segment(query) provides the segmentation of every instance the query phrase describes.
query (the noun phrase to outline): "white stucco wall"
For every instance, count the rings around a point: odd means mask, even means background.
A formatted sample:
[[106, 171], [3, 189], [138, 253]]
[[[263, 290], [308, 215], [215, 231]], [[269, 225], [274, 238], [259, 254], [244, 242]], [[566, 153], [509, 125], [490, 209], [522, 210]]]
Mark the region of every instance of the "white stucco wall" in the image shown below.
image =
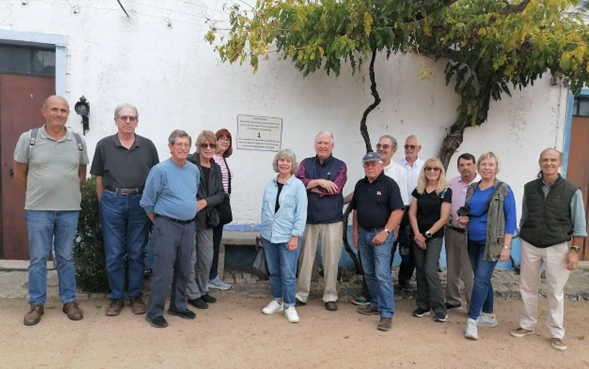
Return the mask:
[[[284, 118], [283, 148], [292, 148], [300, 159], [314, 154], [313, 141], [316, 131], [327, 129], [334, 132], [336, 142], [334, 155], [348, 163], [350, 180], [343, 192], [348, 193], [361, 173], [360, 159], [364, 152], [364, 145], [359, 132], [359, 119], [371, 99], [367, 75], [353, 75], [345, 68], [339, 78], [319, 72], [304, 79], [288, 61], [261, 62], [260, 70], [254, 76], [250, 68], [221, 64], [213, 49], [203, 38], [206, 31], [205, 16], [219, 19], [228, 16], [222, 9], [222, 1], [203, 0], [191, 2], [172, 0], [164, 2], [154, 0], [122, 1], [132, 17], [127, 18], [115, 2], [99, 2], [87, 0], [49, 0], [0, 3], [0, 29], [21, 32], [33, 32], [63, 35], [67, 38], [67, 66], [66, 97], [72, 106], [82, 94], [91, 102], [90, 131], [86, 137], [91, 153], [100, 138], [116, 132], [112, 115], [116, 104], [129, 102], [138, 106], [140, 114], [138, 133], [152, 139], [158, 148], [162, 160], [168, 157], [167, 137], [174, 128], [184, 129], [195, 137], [202, 129], [228, 128], [235, 137], [238, 113]], [[548, 77], [535, 85], [491, 105], [489, 121], [481, 127], [469, 128], [459, 152], [469, 152], [477, 156], [486, 151], [493, 151], [500, 157], [502, 168], [500, 178], [512, 185], [519, 203], [524, 183], [535, 176], [539, 151], [550, 146], [562, 147], [567, 91], [550, 85]], [[414, 55], [401, 55], [387, 60], [381, 55], [376, 66], [379, 91], [382, 99], [380, 107], [369, 116], [368, 125], [373, 144], [381, 134], [393, 134], [402, 146], [405, 136], [416, 133], [423, 138], [422, 158], [426, 159], [437, 154], [446, 130], [454, 122], [459, 101], [451, 86], [445, 87], [444, 63], [427, 62], [433, 71], [432, 80], [424, 81], [419, 78], [420, 63]], [[236, 150], [228, 162], [235, 173], [233, 188], [234, 225], [259, 224], [259, 202], [264, 184], [273, 174], [270, 166], [274, 153], [244, 150]], [[72, 113], [69, 124], [76, 130], [81, 130], [79, 117]], [[400, 161], [403, 155], [401, 149], [394, 158]], [[451, 163], [450, 175], [458, 174]]]

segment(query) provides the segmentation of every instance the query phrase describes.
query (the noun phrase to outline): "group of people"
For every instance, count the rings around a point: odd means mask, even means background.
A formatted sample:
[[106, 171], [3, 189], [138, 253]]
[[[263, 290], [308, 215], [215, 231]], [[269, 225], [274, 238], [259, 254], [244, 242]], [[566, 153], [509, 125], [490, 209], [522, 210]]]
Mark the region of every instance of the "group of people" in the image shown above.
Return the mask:
[[[409, 136], [404, 144], [405, 158], [398, 164], [391, 160], [398, 149], [396, 138], [386, 134], [379, 139], [375, 151], [362, 156], [364, 175], [355, 185], [353, 192], [344, 197], [342, 191], [347, 181], [347, 164], [333, 156], [334, 138], [330, 131], [320, 131], [315, 138], [315, 155], [298, 162], [295, 153], [288, 149], [278, 152], [271, 163], [277, 175], [266, 183], [261, 205], [261, 237], [269, 273], [272, 300], [261, 312], [265, 314], [283, 313], [290, 323], [300, 322], [296, 307], [307, 305], [318, 242], [320, 238], [324, 278], [323, 304], [327, 311], [337, 311], [337, 276], [342, 247], [344, 204], [351, 203], [353, 224], [352, 235], [362, 265], [364, 282], [360, 296], [354, 300], [360, 314], [379, 316], [378, 330], [390, 331], [395, 310], [391, 265], [397, 248], [402, 259], [397, 282], [405, 294], [412, 294], [411, 280], [415, 269], [417, 288], [415, 318], [432, 315], [436, 322], [446, 322], [450, 310], [462, 309], [461, 280], [464, 284], [468, 315], [464, 332], [466, 338], [478, 340], [478, 327], [498, 326], [493, 304], [492, 273], [498, 261], [509, 260], [512, 240], [516, 232], [516, 209], [514, 193], [509, 185], [497, 179], [499, 160], [491, 151], [476, 158], [467, 152], [457, 157], [458, 177], [447, 180], [443, 164], [437, 159], [420, 160], [421, 143], [418, 136]], [[151, 325], [160, 329], [169, 325], [164, 317], [165, 302], [172, 283], [168, 314], [186, 319], [195, 319], [187, 304], [203, 310], [217, 300], [209, 294], [209, 287], [230, 288], [218, 278], [216, 268], [224, 221], [219, 208], [230, 196], [232, 175], [225, 159], [232, 154], [231, 134], [226, 130], [201, 132], [195, 141], [196, 153], [190, 154], [193, 140], [185, 131], [173, 130], [167, 142], [172, 157], [160, 163], [154, 143], [135, 133], [139, 118], [136, 107], [124, 103], [115, 109], [114, 120], [119, 132], [98, 142], [90, 172], [96, 179], [110, 293], [105, 315], [117, 316], [128, 298], [133, 314], [144, 314]], [[80, 184], [84, 182], [89, 161], [84, 140], [65, 126], [70, 109], [64, 98], [51, 95], [42, 106], [45, 126], [22, 134], [15, 149], [15, 180], [26, 192], [25, 213], [29, 235], [31, 262], [29, 269], [30, 309], [24, 319], [25, 326], [39, 323], [46, 303], [46, 262], [52, 246], [55, 250], [63, 311], [72, 321], [84, 318], [77, 303], [72, 246], [80, 209]], [[552, 346], [560, 351], [568, 348], [564, 340], [563, 289], [570, 271], [576, 269], [580, 244], [587, 235], [581, 189], [559, 176], [563, 155], [554, 148], [541, 152], [539, 177], [525, 185], [520, 224], [522, 309], [519, 326], [510, 333], [519, 338], [534, 333], [541, 268], [545, 264], [550, 311], [549, 326]], [[147, 306], [142, 299], [145, 248], [150, 234], [153, 247], [153, 280]], [[438, 274], [438, 263], [444, 242], [447, 261], [447, 287], [444, 293]], [[128, 264], [125, 278], [125, 255]]]

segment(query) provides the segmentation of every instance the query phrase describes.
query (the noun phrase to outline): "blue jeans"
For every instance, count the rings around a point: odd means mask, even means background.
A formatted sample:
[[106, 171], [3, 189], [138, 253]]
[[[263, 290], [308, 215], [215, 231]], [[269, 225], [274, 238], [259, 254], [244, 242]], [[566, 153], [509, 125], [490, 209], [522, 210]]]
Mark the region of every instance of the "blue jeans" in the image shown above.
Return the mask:
[[276, 300], [282, 300], [286, 307], [295, 306], [297, 262], [299, 257], [301, 247], [299, 246], [295, 251], [289, 251], [286, 243], [272, 243], [263, 237], [263, 247], [267, 265], [272, 296]]
[[59, 283], [59, 291], [60, 299], [64, 304], [76, 300], [76, 294], [75, 265], [73, 257], [73, 245], [78, 223], [79, 211], [45, 211], [25, 210], [25, 217], [27, 224], [29, 240], [30, 264], [28, 269], [29, 277], [29, 286], [30, 304], [47, 304], [46, 292], [47, 286], [47, 261], [53, 245], [56, 260]]
[[468, 314], [469, 318], [476, 320], [479, 316], [481, 311], [490, 315], [494, 310], [494, 293], [491, 281], [492, 274], [498, 261], [488, 261], [484, 260], [485, 247], [486, 241], [474, 241], [468, 240], [468, 254], [472, 266], [474, 277], [474, 284]]
[[368, 289], [372, 297], [371, 301], [371, 305], [377, 309], [381, 317], [392, 318], [395, 309], [394, 298], [394, 291], [392, 282], [391, 265], [390, 261], [394, 235], [390, 233], [382, 245], [377, 245], [373, 244], [372, 240], [379, 231], [371, 231], [361, 228], [358, 231], [359, 248], [364, 276]]
[[127, 296], [131, 298], [141, 296], [144, 283], [143, 276], [145, 268], [144, 260], [145, 254], [145, 248], [148, 241], [150, 223], [145, 211], [139, 204], [141, 198], [140, 194], [122, 195], [105, 189], [100, 200], [100, 216], [104, 241], [107, 274], [111, 291], [109, 298], [115, 300], [123, 300], [125, 296], [125, 255], [127, 256], [128, 270], [128, 289]]

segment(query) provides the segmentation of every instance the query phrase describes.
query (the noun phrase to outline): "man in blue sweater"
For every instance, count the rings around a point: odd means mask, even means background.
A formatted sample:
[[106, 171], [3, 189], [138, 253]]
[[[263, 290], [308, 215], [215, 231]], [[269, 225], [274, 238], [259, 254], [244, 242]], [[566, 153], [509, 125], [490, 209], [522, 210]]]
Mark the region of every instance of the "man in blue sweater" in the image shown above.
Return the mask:
[[150, 172], [146, 182], [140, 204], [145, 210], [153, 225], [152, 238], [154, 254], [153, 270], [154, 276], [147, 308], [146, 320], [155, 328], [165, 328], [168, 324], [163, 315], [169, 285], [172, 280], [171, 298], [168, 313], [186, 319], [194, 319], [197, 314], [187, 309], [186, 290], [192, 266], [189, 260], [194, 244], [196, 227], [194, 221], [197, 211], [196, 193], [200, 177], [199, 169], [187, 160], [191, 145], [191, 137], [183, 130], [174, 130], [169, 137], [169, 146], [171, 158], [153, 167]]

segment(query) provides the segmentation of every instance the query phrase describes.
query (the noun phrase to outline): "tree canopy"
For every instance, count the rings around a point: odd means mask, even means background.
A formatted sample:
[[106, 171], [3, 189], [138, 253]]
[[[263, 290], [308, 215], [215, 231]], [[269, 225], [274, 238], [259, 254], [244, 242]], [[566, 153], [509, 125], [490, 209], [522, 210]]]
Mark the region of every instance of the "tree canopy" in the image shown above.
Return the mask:
[[[213, 43], [223, 62], [241, 63], [248, 61], [255, 72], [261, 59], [290, 59], [296, 68], [306, 76], [321, 69], [328, 73], [339, 74], [344, 63], [348, 63], [355, 74], [369, 58], [369, 73], [374, 101], [364, 112], [360, 121], [360, 128], [369, 152], [372, 146], [366, 128], [366, 117], [380, 102], [374, 70], [374, 59], [378, 53], [416, 52], [422, 58], [429, 57], [446, 62], [446, 83], [453, 83], [456, 92], [461, 98], [457, 120], [450, 127], [442, 145], [439, 156], [446, 166], [462, 142], [464, 130], [470, 126], [486, 122], [490, 99], [498, 100], [505, 94], [510, 95], [511, 89], [526, 87], [548, 72], [568, 80], [572, 89], [577, 92], [589, 79], [589, 29], [578, 14], [569, 11], [579, 4], [576, 0], [466, 0], [259, 0], [252, 7], [242, 2], [230, 6], [229, 29], [221, 30], [213, 21], [205, 39]], [[422, 78], [428, 78], [432, 72], [424, 66], [420, 73]]]

